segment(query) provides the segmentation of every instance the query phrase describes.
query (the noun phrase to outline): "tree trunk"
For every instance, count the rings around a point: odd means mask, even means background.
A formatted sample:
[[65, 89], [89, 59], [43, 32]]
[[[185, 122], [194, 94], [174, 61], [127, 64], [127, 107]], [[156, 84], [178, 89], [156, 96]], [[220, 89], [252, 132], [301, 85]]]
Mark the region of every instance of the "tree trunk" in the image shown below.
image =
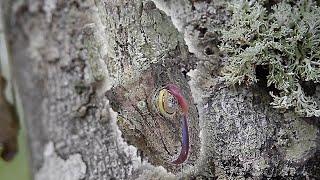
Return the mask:
[[[319, 118], [308, 118], [298, 117], [288, 110], [284, 113], [270, 106], [271, 99], [265, 85], [258, 84], [250, 86], [227, 86], [220, 76], [221, 58], [218, 47], [220, 35], [215, 31], [231, 19], [226, 3], [221, 1], [171, 0], [136, 1], [126, 0], [74, 0], [70, 1], [56, 0], [43, 0], [15, 1], [5, 0], [1, 2], [6, 24], [6, 34], [11, 54], [13, 77], [17, 84], [23, 106], [24, 120], [26, 124], [31, 153], [33, 175], [35, 179], [171, 179], [181, 178], [254, 179], [279, 178], [300, 179], [306, 178], [320, 179]], [[178, 109], [173, 116], [165, 117], [154, 106], [157, 93], [169, 83], [179, 86], [189, 105], [188, 119], [190, 142], [190, 151], [188, 159], [182, 166], [170, 163], [179, 154], [181, 143], [181, 128]], [[320, 94], [319, 86], [315, 93]]]

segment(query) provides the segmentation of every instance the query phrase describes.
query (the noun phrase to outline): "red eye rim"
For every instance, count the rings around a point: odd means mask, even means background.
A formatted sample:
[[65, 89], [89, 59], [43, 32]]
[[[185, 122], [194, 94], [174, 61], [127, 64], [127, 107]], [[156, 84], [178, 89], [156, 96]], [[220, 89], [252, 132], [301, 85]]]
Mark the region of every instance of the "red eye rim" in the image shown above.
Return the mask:
[[182, 131], [182, 137], [181, 150], [179, 155], [176, 160], [172, 161], [172, 163], [177, 165], [185, 162], [188, 156], [189, 152], [189, 142], [188, 123], [188, 104], [186, 100], [182, 94], [180, 88], [177, 86], [173, 84], [169, 84], [165, 86], [165, 90], [166, 89], [177, 99], [178, 103], [182, 110], [183, 114], [182, 119], [181, 117]]

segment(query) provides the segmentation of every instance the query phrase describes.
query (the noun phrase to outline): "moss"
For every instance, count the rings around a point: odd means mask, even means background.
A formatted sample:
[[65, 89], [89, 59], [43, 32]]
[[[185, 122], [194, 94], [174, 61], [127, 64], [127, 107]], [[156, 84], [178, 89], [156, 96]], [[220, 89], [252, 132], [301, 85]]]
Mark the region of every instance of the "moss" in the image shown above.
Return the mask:
[[239, 3], [237, 0], [230, 4], [229, 8], [233, 12], [231, 20], [227, 23], [227, 28], [221, 29], [222, 38], [220, 48], [225, 55], [223, 73], [226, 80], [229, 84], [252, 84], [257, 82], [256, 69], [257, 65], [263, 65], [268, 67], [267, 85], [276, 87], [277, 92], [269, 92], [273, 98], [271, 105], [276, 108], [285, 109], [294, 109], [300, 116], [320, 116], [320, 111], [317, 104], [312, 97], [308, 97], [305, 93], [302, 87], [302, 82], [311, 82], [318, 83], [320, 80], [320, 8], [313, 2], [306, 0], [302, 0], [294, 4], [286, 1], [273, 5], [269, 11], [264, 7], [262, 3], [257, 2], [251, 5], [247, 2]]

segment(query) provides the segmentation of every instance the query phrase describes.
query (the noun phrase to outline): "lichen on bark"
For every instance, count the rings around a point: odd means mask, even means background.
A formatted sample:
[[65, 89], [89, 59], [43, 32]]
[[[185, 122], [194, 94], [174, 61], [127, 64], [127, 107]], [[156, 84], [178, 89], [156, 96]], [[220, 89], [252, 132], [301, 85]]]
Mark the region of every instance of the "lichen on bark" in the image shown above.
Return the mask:
[[319, 65], [320, 35], [320, 9], [315, 3], [310, 0], [302, 0], [297, 2], [293, 5], [286, 1], [280, 2], [272, 6], [268, 9], [260, 2], [251, 3], [244, 1], [242, 4], [237, 1], [230, 3], [229, 7], [233, 14], [230, 20], [221, 31], [222, 36], [220, 48], [225, 54], [225, 67], [223, 71], [226, 81], [232, 84], [241, 83], [250, 84], [258, 82], [256, 66], [264, 66], [267, 70], [267, 86], [274, 86], [276, 90], [269, 92], [273, 98], [272, 106], [281, 109], [293, 109], [298, 114], [302, 116], [320, 116], [320, 112], [319, 107], [316, 102], [312, 97], [308, 96], [303, 88], [303, 82], [307, 82], [318, 83], [320, 75]]
[[[259, 82], [250, 86], [228, 86], [222, 77], [221, 70], [227, 60], [221, 51], [221, 29], [226, 29], [232, 18], [232, 12], [227, 9], [229, 1], [186, 0], [122, 1], [113, 0], [38, 1], [39, 0], [17, 2], [6, 0], [11, 6], [12, 12], [8, 14], [7, 24], [10, 29], [7, 33], [12, 51], [13, 61], [24, 107], [33, 161], [32, 165], [34, 173], [44, 173], [48, 163], [43, 155], [47, 142], [54, 142], [54, 154], [66, 160], [73, 154], [79, 154], [86, 165], [85, 179], [129, 179], [157, 178], [164, 177], [168, 178], [239, 179], [250, 178], [254, 179], [273, 178], [319, 178], [319, 118], [310, 119], [297, 116], [289, 112], [283, 113], [269, 105], [272, 99], [269, 95], [266, 77], [263, 72]], [[168, 127], [168, 121], [146, 107], [148, 97], [156, 90], [170, 82], [180, 86], [190, 105], [191, 154], [181, 172], [179, 166], [173, 166], [168, 159], [180, 149], [180, 125], [178, 120], [173, 123], [176, 128]], [[162, 131], [163, 138], [170, 147], [166, 151], [159, 135], [153, 132]], [[270, 7], [279, 1], [262, 1]], [[314, 92], [314, 96], [319, 97], [319, 86]], [[162, 126], [149, 126], [158, 123]]]

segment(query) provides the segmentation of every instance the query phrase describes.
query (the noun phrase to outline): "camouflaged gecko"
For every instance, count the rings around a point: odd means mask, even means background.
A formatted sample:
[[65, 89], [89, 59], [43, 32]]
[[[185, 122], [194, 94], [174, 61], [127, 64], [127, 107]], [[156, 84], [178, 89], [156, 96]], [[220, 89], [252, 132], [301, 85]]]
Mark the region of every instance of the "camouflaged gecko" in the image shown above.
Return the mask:
[[117, 123], [126, 141], [135, 146], [147, 157], [148, 161], [155, 165], [160, 165], [172, 172], [179, 172], [181, 167], [178, 165], [182, 163], [186, 166], [190, 166], [194, 165], [199, 156], [200, 144], [198, 114], [192, 98], [190, 90], [185, 77], [181, 72], [175, 71], [173, 67], [165, 67], [161, 65], [155, 65], [143, 72], [140, 76], [135, 79], [114, 87], [107, 92], [107, 96], [113, 109], [118, 113], [118, 118]]

